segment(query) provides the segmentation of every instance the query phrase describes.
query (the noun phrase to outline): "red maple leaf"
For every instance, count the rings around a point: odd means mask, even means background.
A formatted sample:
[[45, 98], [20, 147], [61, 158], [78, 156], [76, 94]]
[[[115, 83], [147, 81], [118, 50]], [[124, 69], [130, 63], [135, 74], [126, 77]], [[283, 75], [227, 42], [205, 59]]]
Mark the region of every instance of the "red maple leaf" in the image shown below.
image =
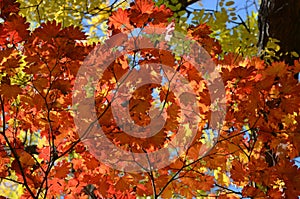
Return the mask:
[[124, 10], [121, 8], [119, 8], [116, 13], [115, 11], [109, 19], [109, 27], [111, 28], [123, 30], [129, 30], [133, 28], [133, 27], [130, 23], [129, 15], [129, 11], [128, 10]]
[[29, 29], [28, 31], [29, 25], [29, 23], [27, 23], [25, 18], [15, 14], [11, 15], [10, 15], [4, 23], [3, 26], [1, 23], [0, 28], [0, 46], [2, 45], [11, 44], [15, 44], [25, 39], [29, 34]]

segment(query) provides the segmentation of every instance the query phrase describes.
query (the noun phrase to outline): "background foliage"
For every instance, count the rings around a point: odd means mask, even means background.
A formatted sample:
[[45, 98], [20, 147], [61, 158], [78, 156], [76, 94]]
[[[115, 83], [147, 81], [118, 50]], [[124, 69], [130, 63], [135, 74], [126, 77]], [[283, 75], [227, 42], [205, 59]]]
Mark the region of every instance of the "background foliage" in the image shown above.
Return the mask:
[[[295, 77], [300, 71], [300, 65], [297, 60], [292, 67], [281, 62], [266, 62], [255, 56], [259, 50], [256, 48], [257, 36], [256, 13], [250, 14], [245, 21], [234, 14], [234, 1], [219, 1], [217, 11], [208, 12], [203, 8], [186, 8], [193, 1], [180, 4], [174, 0], [169, 2], [138, 0], [133, 3], [126, 2], [80, 1], [26, 1], [0, 0], [0, 65], [1, 75], [0, 94], [1, 110], [0, 161], [1, 195], [12, 198], [143, 198], [149, 196], [167, 198], [185, 197], [190, 198], [297, 198], [300, 193], [299, 187], [300, 179], [299, 169], [295, 164], [300, 151], [299, 82]], [[91, 52], [102, 33], [108, 38], [117, 33], [127, 31], [134, 27], [151, 27], [158, 24], [166, 29], [173, 20], [176, 30], [185, 33], [205, 47], [220, 68], [220, 73], [226, 88], [227, 111], [226, 120], [215, 148], [203, 157], [199, 157], [199, 149], [203, 143], [201, 130], [189, 150], [174, 163], [165, 168], [140, 174], [120, 172], [107, 167], [92, 155], [82, 143], [76, 131], [73, 120], [72, 91], [76, 74], [84, 59]], [[122, 133], [110, 119], [111, 115], [104, 111], [109, 101], [109, 93], [125, 70], [129, 70], [130, 56], [117, 60], [109, 67], [116, 67], [116, 74], [109, 69], [105, 78], [100, 81], [103, 88], [97, 95], [96, 100], [101, 105], [98, 111], [106, 114], [98, 121], [109, 132]], [[209, 99], [205, 97], [208, 91], [203, 80], [193, 67], [187, 64], [178, 71], [196, 82], [195, 88], [199, 90], [199, 100], [204, 121], [209, 123]], [[159, 87], [160, 100], [170, 104], [166, 109], [171, 118], [166, 130], [176, 130], [179, 105], [175, 101], [173, 96], [167, 97], [165, 88]], [[145, 87], [143, 92], [137, 94], [131, 105], [138, 104], [145, 105], [131, 110], [134, 116], [141, 115], [144, 120], [135, 119], [140, 122], [147, 121], [147, 112], [154, 99], [144, 97], [141, 93], [150, 93]], [[130, 141], [134, 145], [154, 150], [173, 138], [162, 132], [160, 140], [151, 140], [145, 147], [138, 140]], [[168, 54], [162, 59], [158, 56], [153, 58], [159, 63], [167, 60], [175, 63], [176, 57], [172, 54]], [[118, 146], [125, 136], [118, 137], [113, 134], [112, 138]], [[236, 22], [237, 27], [228, 27], [229, 22]], [[145, 63], [152, 62], [142, 52]], [[156, 24], [150, 22], [149, 18], [156, 20]], [[200, 128], [206, 129], [203, 123]]]

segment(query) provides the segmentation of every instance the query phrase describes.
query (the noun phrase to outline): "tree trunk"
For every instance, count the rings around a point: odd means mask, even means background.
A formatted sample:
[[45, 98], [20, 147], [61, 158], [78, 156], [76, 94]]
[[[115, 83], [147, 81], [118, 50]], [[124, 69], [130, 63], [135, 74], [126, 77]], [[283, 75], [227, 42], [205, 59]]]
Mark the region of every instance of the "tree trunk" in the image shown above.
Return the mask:
[[300, 56], [300, 0], [262, 0], [259, 12], [258, 20], [259, 30], [259, 41], [258, 46], [261, 52], [266, 46], [269, 38], [274, 38], [280, 41], [279, 43], [280, 49], [276, 54], [278, 57], [282, 52], [282, 54], [278, 59], [287, 62], [285, 63], [293, 64], [294, 59], [299, 59], [286, 54], [286, 52], [291, 52], [296, 51]]

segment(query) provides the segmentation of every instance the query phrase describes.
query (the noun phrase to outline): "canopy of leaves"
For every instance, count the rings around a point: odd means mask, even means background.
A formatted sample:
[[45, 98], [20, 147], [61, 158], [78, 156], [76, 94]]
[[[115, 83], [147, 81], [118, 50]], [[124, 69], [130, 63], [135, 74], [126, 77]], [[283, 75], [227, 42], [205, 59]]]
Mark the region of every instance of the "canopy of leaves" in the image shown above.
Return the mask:
[[103, 22], [107, 20], [112, 11], [119, 7], [123, 7], [129, 4], [125, 0], [111, 2], [107, 0], [89, 0], [83, 1], [61, 0], [52, 1], [40, 0], [17, 0], [20, 4], [20, 12], [19, 12], [21, 16], [26, 16], [27, 21], [29, 21], [31, 25], [31, 30], [39, 26], [44, 22], [54, 20], [62, 24], [62, 27], [74, 26], [79, 27], [84, 27], [86, 31], [89, 36], [89, 41], [97, 41], [99, 38], [99, 32], [105, 30], [105, 25]]
[[[17, 189], [14, 193], [0, 192], [3, 196], [25, 198], [142, 198], [148, 196], [167, 198], [186, 197], [209, 198], [297, 198], [300, 193], [300, 171], [295, 164], [295, 159], [300, 154], [300, 92], [300, 83], [293, 77], [300, 72], [300, 64], [297, 60], [292, 67], [281, 62], [273, 62], [269, 65], [257, 57], [249, 58], [240, 56], [234, 52], [221, 55], [222, 51], [219, 41], [209, 36], [212, 32], [208, 25], [199, 20], [186, 28], [187, 36], [202, 45], [219, 67], [219, 71], [226, 89], [226, 116], [216, 145], [210, 152], [201, 155], [201, 148], [205, 145], [204, 132], [209, 131], [207, 124], [212, 123], [208, 84], [198, 71], [182, 57], [178, 57], [176, 49], [173, 54], [158, 50], [144, 49], [129, 52], [112, 62], [99, 80], [96, 88], [91, 88], [87, 79], [82, 81], [87, 98], [94, 94], [99, 124], [111, 143], [125, 150], [131, 150], [141, 153], [151, 152], [163, 147], [173, 139], [180, 125], [181, 99], [174, 95], [168, 84], [160, 85], [149, 84], [136, 90], [129, 103], [131, 117], [139, 126], [148, 125], [151, 108], [158, 100], [164, 110], [163, 118], [167, 120], [160, 132], [147, 140], [129, 137], [114, 121], [111, 108], [112, 98], [116, 86], [122, 83], [121, 78], [126, 72], [135, 70], [134, 65], [144, 67], [141, 71], [147, 71], [147, 65], [156, 63], [174, 67], [179, 74], [184, 75], [197, 94], [197, 101], [202, 118], [196, 135], [192, 143], [176, 161], [164, 168], [155, 170], [147, 170], [143, 173], [130, 173], [113, 169], [102, 163], [101, 154], [97, 154], [98, 147], [106, 147], [108, 143], [96, 143], [94, 148], [87, 148], [83, 143], [74, 122], [74, 113], [95, 109], [87, 105], [82, 111], [71, 105], [76, 76], [85, 58], [91, 53], [95, 46], [81, 43], [87, 37], [76, 25], [72, 26], [70, 20], [64, 24], [54, 21], [42, 21], [35, 30], [29, 31], [29, 24], [25, 17], [21, 16], [20, 4], [12, 0], [0, 0], [0, 17], [3, 21], [0, 25], [0, 69], [1, 73], [0, 96], [0, 178], [3, 185], [12, 190]], [[107, 22], [111, 39], [115, 34], [126, 33], [135, 28], [145, 29], [150, 32], [155, 27], [159, 27], [167, 32], [170, 27], [169, 19], [173, 13], [164, 6], [157, 6], [150, 0], [136, 0], [127, 8], [114, 11]], [[105, 51], [105, 47], [118, 44], [122, 38], [109, 40], [100, 48], [103, 58], [109, 58], [111, 52]], [[155, 44], [151, 39], [144, 41], [149, 45]], [[157, 100], [152, 95], [153, 89], [157, 92]], [[188, 130], [181, 140], [188, 139]], [[155, 45], [166, 45], [164, 42]], [[132, 59], [139, 56], [140, 60]], [[168, 152], [165, 158], [170, 158]]]

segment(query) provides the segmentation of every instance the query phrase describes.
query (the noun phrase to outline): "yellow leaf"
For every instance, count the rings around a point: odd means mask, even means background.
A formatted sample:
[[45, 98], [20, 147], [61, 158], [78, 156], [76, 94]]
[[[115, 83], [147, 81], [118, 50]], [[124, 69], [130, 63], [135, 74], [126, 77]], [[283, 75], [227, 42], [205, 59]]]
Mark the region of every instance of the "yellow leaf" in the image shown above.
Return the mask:
[[225, 5], [227, 6], [230, 6], [234, 4], [234, 1], [228, 1], [228, 3], [227, 1]]
[[298, 114], [294, 112], [294, 114], [288, 114], [283, 117], [282, 121], [286, 127], [287, 126], [288, 126], [296, 124], [297, 122], [295, 119], [295, 118], [297, 115]]
[[291, 51], [291, 55], [295, 57], [299, 57], [299, 54], [297, 52], [293, 51], [292, 53]]

